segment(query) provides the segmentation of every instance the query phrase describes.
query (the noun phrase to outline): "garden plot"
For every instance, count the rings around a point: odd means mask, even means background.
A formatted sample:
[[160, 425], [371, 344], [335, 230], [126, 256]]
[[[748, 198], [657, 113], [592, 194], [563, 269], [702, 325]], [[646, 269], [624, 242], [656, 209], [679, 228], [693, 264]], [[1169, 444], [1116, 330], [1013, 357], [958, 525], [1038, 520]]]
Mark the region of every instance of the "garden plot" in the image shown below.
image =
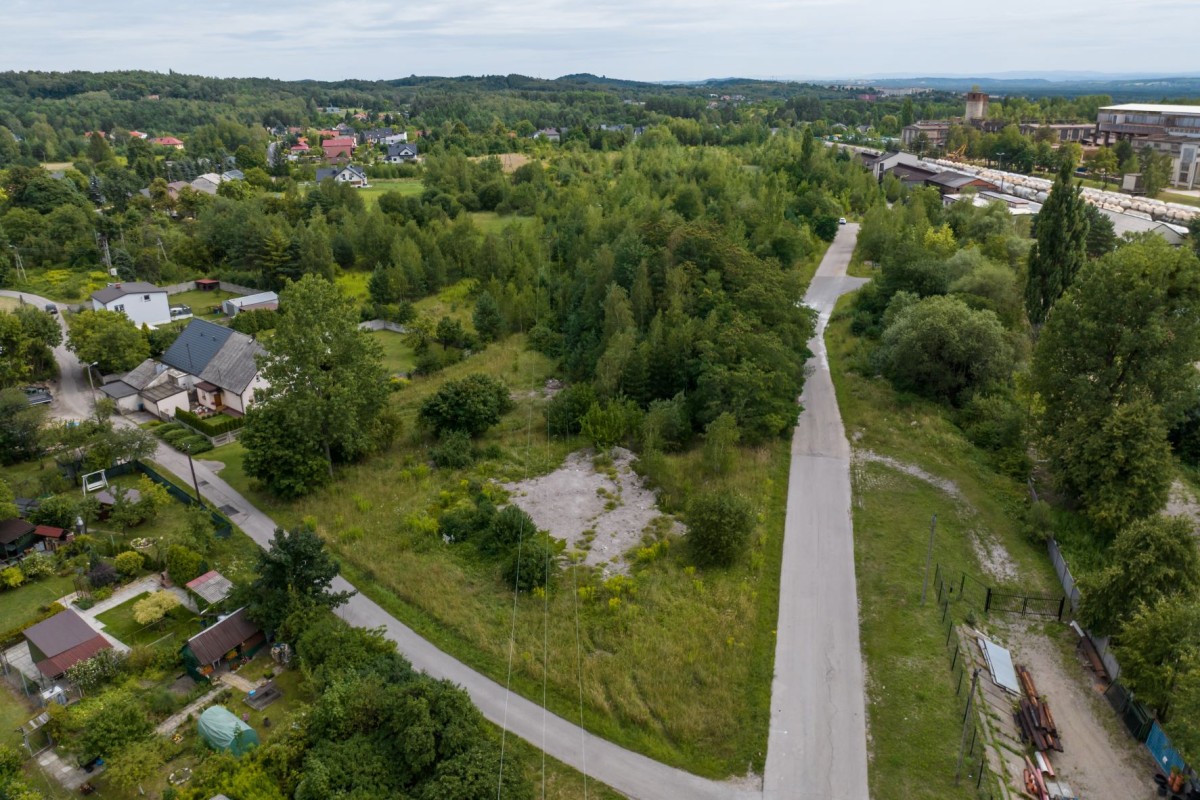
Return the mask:
[[684, 531], [678, 522], [658, 510], [656, 494], [645, 487], [631, 466], [635, 455], [624, 448], [614, 448], [610, 460], [596, 458], [590, 449], [569, 454], [562, 466], [547, 475], [503, 486], [511, 493], [512, 502], [528, 513], [539, 528], [566, 542], [569, 548], [584, 554], [583, 563], [609, 572], [628, 573], [628, 564], [622, 556], [641, 542], [648, 529]]

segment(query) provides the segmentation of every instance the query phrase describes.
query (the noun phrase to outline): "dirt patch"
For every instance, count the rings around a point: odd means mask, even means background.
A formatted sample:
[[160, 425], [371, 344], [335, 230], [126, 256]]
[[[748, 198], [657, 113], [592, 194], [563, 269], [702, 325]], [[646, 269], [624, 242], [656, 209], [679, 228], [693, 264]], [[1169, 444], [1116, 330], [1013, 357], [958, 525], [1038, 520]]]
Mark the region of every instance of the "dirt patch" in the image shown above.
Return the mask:
[[935, 476], [915, 465], [909, 464], [888, 456], [881, 455], [866, 449], [856, 449], [853, 453], [853, 460], [881, 463], [895, 470], [902, 472], [932, 485], [961, 502], [966, 502], [959, 488], [953, 481]]
[[1019, 570], [1004, 546], [991, 534], [980, 529], [972, 529], [971, 544], [981, 569], [990, 577], [1002, 583], [1016, 581], [1019, 576]]
[[[504, 173], [509, 174], [513, 172], [521, 166], [527, 163], [531, 160], [528, 155], [520, 153], [507, 153], [494, 156], [499, 159]], [[473, 161], [479, 161], [493, 156], [479, 156], [469, 159]]]
[[[1040, 629], [1042, 624], [1014, 621], [1000, 626], [1015, 663], [1029, 668], [1039, 692], [1050, 705], [1064, 748], [1062, 753], [1052, 752], [1049, 759], [1057, 774], [1082, 798], [1125, 798], [1139, 800], [1155, 797], [1154, 765], [1149, 753], [1128, 734], [1100, 692], [1096, 690], [1081, 661]], [[1055, 626], [1054, 635], [1069, 636], [1069, 632]], [[991, 682], [985, 671], [979, 680]]]
[[614, 448], [610, 463], [602, 460], [598, 469], [591, 449], [569, 454], [560, 468], [548, 475], [504, 486], [511, 494], [511, 501], [528, 513], [539, 528], [566, 542], [569, 548], [584, 553], [583, 563], [608, 572], [628, 573], [629, 565], [622, 556], [641, 543], [648, 528], [674, 529], [678, 534], [683, 532], [683, 526], [658, 510], [655, 493], [647, 489], [631, 467], [635, 454], [623, 448]]
[[1195, 523], [1200, 524], [1200, 503], [1198, 503], [1194, 493], [1177, 478], [1171, 485], [1168, 501], [1163, 513], [1169, 516], [1183, 516], [1189, 518]]

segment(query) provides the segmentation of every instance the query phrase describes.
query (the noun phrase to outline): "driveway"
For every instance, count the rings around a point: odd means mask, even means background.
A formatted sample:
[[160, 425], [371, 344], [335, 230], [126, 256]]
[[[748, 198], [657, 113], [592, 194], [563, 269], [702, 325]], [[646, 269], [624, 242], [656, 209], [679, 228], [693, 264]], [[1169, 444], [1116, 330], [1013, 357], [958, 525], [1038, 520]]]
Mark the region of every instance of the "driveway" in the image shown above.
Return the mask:
[[819, 314], [816, 333], [809, 345], [814, 355], [801, 400], [803, 407], [793, 436], [783, 554], [771, 718], [763, 797], [767, 800], [810, 798], [825, 800], [863, 800], [868, 797], [864, 678], [859, 638], [851, 513], [850, 454], [829, 370], [823, 334], [838, 297], [861, 286], [866, 280], [845, 276], [860, 228], [855, 223], [841, 227], [810, 285], [804, 301]]
[[60, 374], [57, 383], [53, 385], [54, 401], [51, 407], [51, 416], [60, 419], [83, 419], [92, 413], [92, 401], [89, 396], [91, 391], [87, 377], [79, 360], [66, 346], [67, 330], [64, 314], [67, 306], [33, 294], [8, 290], [0, 290], [0, 296], [18, 298], [42, 310], [51, 303], [59, 309], [57, 319], [63, 333], [63, 342], [53, 351], [59, 367]]

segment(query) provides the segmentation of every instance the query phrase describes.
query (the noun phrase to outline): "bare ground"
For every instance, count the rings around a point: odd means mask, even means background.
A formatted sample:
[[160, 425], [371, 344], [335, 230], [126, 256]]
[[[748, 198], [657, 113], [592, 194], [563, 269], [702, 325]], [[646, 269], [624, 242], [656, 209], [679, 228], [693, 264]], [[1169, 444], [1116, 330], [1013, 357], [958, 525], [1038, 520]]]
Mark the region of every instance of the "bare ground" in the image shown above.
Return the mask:
[[1193, 492], [1181, 481], [1177, 479], [1171, 485], [1168, 501], [1163, 513], [1169, 516], [1186, 516], [1196, 524], [1200, 524], [1200, 506]]
[[[1014, 663], [1029, 668], [1039, 692], [1050, 705], [1065, 752], [1051, 752], [1049, 759], [1057, 775], [1071, 786], [1079, 798], [1119, 798], [1123, 800], [1148, 800], [1155, 797], [1154, 764], [1148, 752], [1129, 735], [1091, 678], [1081, 659], [1052, 637], [1073, 635], [1058, 625], [1049, 636], [1040, 623], [1018, 620], [1005, 620], [998, 625], [1004, 646], [1010, 648]], [[995, 690], [985, 669], [979, 679]], [[1019, 766], [1012, 753], [1005, 752], [1011, 767]], [[1009, 730], [1016, 731], [1010, 713], [1006, 720]], [[1014, 783], [1020, 787], [1020, 770], [1016, 769]]]
[[[561, 467], [548, 475], [504, 486], [511, 494], [511, 501], [528, 513], [539, 528], [566, 542], [569, 548], [584, 553], [583, 563], [610, 572], [628, 573], [628, 564], [622, 556], [641, 543], [647, 529], [665, 516], [657, 508], [655, 493], [645, 488], [631, 466], [635, 454], [623, 448], [613, 448], [611, 465], [597, 469], [591, 449], [569, 454]], [[676, 532], [683, 532], [682, 525], [667, 516], [666, 520]]]
[[[1002, 583], [1017, 580], [1019, 569], [1002, 543], [992, 533], [977, 527], [972, 529], [972, 547], [982, 570], [989, 576]], [[853, 452], [853, 467], [868, 462], [879, 463], [927, 483], [947, 494], [970, 516], [974, 511], [958, 486], [954, 481], [936, 476], [915, 465], [865, 449], [856, 448]]]

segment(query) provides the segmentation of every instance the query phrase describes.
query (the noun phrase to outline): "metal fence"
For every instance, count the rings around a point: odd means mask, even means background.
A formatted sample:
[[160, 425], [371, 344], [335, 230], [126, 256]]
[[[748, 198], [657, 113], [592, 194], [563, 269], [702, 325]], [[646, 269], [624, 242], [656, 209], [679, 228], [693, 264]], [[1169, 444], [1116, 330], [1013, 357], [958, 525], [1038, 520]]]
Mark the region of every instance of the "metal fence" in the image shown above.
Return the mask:
[[[106, 470], [107, 476], [114, 477], [137, 471], [145, 475], [151, 480], [163, 487], [173, 499], [188, 506], [200, 504], [195, 496], [141, 461], [135, 461], [116, 465]], [[220, 538], [228, 538], [232, 533], [232, 523], [221, 514], [205, 506], [209, 512], [214, 525], [214, 535]]]
[[1066, 596], [1029, 595], [999, 590], [964, 572], [948, 570], [938, 563], [935, 573], [935, 586], [939, 602], [963, 601], [987, 613], [995, 612], [1017, 614], [1024, 616], [1042, 616], [1053, 617], [1061, 621], [1066, 602]]
[[359, 330], [372, 331], [386, 330], [398, 333], [404, 334], [408, 332], [407, 328], [401, 324], [381, 319], [375, 319], [362, 322], [358, 324]]
[[1078, 608], [1081, 596], [1069, 567], [1055, 539], [1051, 537], [1047, 542], [1048, 550], [1057, 575], [1070, 603], [1071, 610], [1075, 612]]
[[984, 776], [990, 773], [986, 750], [986, 732], [980, 717], [978, 703], [987, 703], [981, 688], [975, 688], [972, 696], [973, 683], [971, 673], [973, 660], [961, 641], [955, 621], [950, 611], [950, 592], [946, 591], [945, 600], [939, 603], [941, 622], [945, 630], [944, 645], [948, 659], [956, 696], [960, 698], [962, 715], [960, 722], [966, 732], [962, 743], [964, 768], [968, 770], [967, 779], [972, 779], [980, 798], [986, 790], [990, 800], [993, 781], [990, 777], [987, 782], [988, 786], [984, 787]]

